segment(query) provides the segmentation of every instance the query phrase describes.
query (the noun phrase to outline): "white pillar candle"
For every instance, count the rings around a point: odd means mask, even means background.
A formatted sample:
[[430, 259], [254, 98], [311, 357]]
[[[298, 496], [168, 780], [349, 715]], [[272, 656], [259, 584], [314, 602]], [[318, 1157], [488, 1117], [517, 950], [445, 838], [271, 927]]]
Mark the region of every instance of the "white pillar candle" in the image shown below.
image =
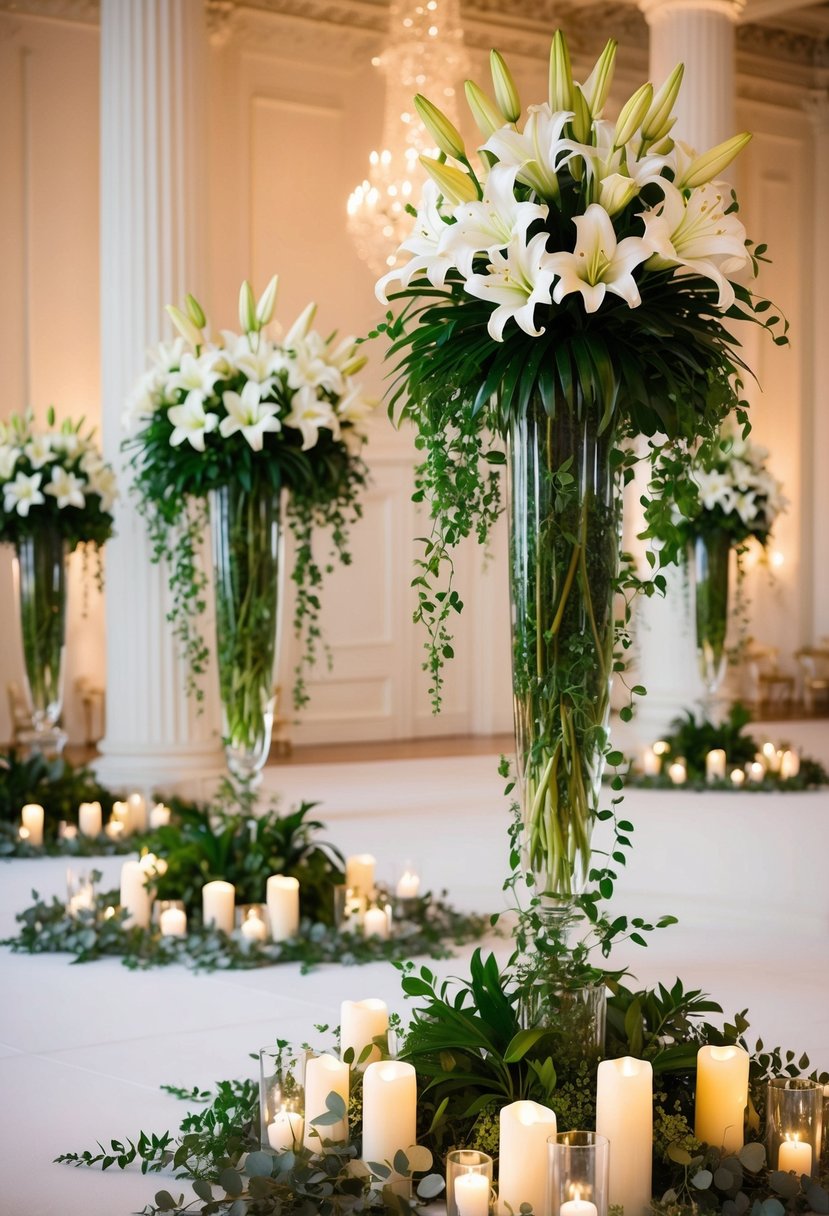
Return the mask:
[[745, 783], [746, 775], [743, 769], [732, 769], [730, 776], [730, 780], [735, 787], [740, 787]]
[[649, 747], [644, 750], [642, 758], [642, 771], [645, 776], [655, 776], [659, 774], [661, 769], [661, 756], [657, 754], [653, 748]]
[[503, 1107], [500, 1113], [498, 1216], [507, 1216], [509, 1204], [513, 1212], [518, 1212], [522, 1204], [531, 1204], [534, 1212], [546, 1212], [548, 1153], [547, 1140], [557, 1133], [556, 1116], [552, 1110], [536, 1102], [521, 1100]]
[[82, 835], [89, 837], [94, 837], [100, 835], [103, 829], [102, 808], [100, 802], [84, 802], [79, 805], [78, 818], [79, 830]]
[[794, 1171], [798, 1177], [811, 1174], [812, 1164], [812, 1148], [810, 1144], [797, 1139], [788, 1137], [780, 1144], [777, 1168], [782, 1171]]
[[327, 1112], [326, 1099], [331, 1092], [337, 1093], [348, 1106], [349, 1096], [349, 1066], [328, 1053], [307, 1058], [305, 1069], [305, 1115], [304, 1146], [312, 1151], [320, 1151], [323, 1140], [329, 1140], [336, 1143], [343, 1143], [347, 1140], [348, 1128], [347, 1116], [336, 1123], [315, 1128], [312, 1124], [314, 1119]]
[[266, 941], [268, 934], [265, 922], [255, 908], [250, 908], [241, 924], [241, 931], [242, 935], [246, 940], [262, 942]]
[[760, 783], [764, 780], [766, 772], [764, 764], [758, 761], [750, 763], [747, 767], [748, 775], [750, 781], [756, 783]]
[[685, 761], [680, 759], [675, 761], [669, 766], [668, 773], [671, 782], [675, 785], [681, 785], [685, 783], [687, 779], [687, 770]]
[[275, 1115], [273, 1120], [268, 1126], [267, 1131], [270, 1147], [277, 1152], [284, 1152], [293, 1150], [302, 1144], [304, 1131], [304, 1118], [299, 1112], [285, 1110], [280, 1110]]
[[114, 840], [120, 838], [124, 833], [124, 826], [123, 822], [112, 820], [110, 820], [107, 824], [104, 830], [107, 837]]
[[488, 1177], [479, 1173], [463, 1173], [456, 1177], [454, 1187], [454, 1198], [458, 1216], [488, 1216], [490, 1201], [490, 1183]]
[[161, 936], [172, 936], [185, 937], [187, 932], [187, 915], [184, 909], [173, 907], [162, 910], [159, 920]]
[[591, 1202], [578, 1198], [562, 1203], [559, 1209], [559, 1216], [598, 1216], [596, 1205]]
[[[650, 1210], [652, 1195], [651, 1179], [653, 1146], [653, 1072], [651, 1063], [630, 1057], [599, 1062], [597, 1081], [596, 1133], [607, 1138], [611, 1145], [609, 1165], [608, 1204], [624, 1206], [625, 1216], [645, 1216]], [[580, 1216], [574, 1212], [569, 1216]]]
[[367, 999], [357, 1002], [346, 1000], [341, 1003], [340, 1030], [341, 1057], [349, 1048], [353, 1050], [352, 1067], [365, 1068], [368, 1064], [380, 1060], [381, 1054], [376, 1044], [372, 1046], [371, 1052], [362, 1063], [358, 1063], [364, 1049], [371, 1044], [373, 1039], [387, 1034], [389, 1025], [388, 1007], [384, 1001], [377, 999]]
[[300, 921], [299, 892], [299, 881], [295, 878], [282, 875], [273, 875], [268, 878], [266, 886], [266, 898], [272, 938], [275, 942], [282, 942], [298, 935]]
[[736, 1153], [744, 1144], [744, 1115], [748, 1097], [749, 1055], [740, 1046], [703, 1046], [697, 1055], [695, 1136], [715, 1148], [722, 1148], [728, 1153]]
[[780, 770], [782, 760], [783, 752], [777, 749], [773, 743], [768, 742], [762, 746], [762, 758], [768, 771], [775, 773]]
[[726, 775], [726, 752], [722, 749], [713, 749], [706, 754], [706, 781], [711, 782], [719, 780], [724, 780]]
[[418, 896], [420, 888], [420, 877], [413, 869], [406, 868], [396, 884], [396, 898], [403, 900], [414, 899]]
[[212, 925], [217, 929], [228, 934], [232, 933], [234, 927], [235, 909], [235, 888], [232, 884], [223, 880], [215, 880], [205, 884], [202, 889], [203, 925], [208, 926]]
[[127, 801], [130, 817], [130, 830], [134, 832], [146, 832], [148, 824], [147, 817], [147, 806], [146, 801], [140, 793], [134, 792], [129, 795]]
[[781, 779], [791, 779], [799, 776], [800, 766], [800, 758], [798, 752], [791, 750], [785, 750], [782, 755], [780, 767], [780, 775]]
[[363, 931], [366, 938], [375, 937], [385, 940], [390, 937], [390, 927], [388, 915], [384, 908], [371, 907], [366, 911], [363, 922]]
[[114, 801], [111, 814], [111, 821], [122, 825], [124, 835], [130, 834], [131, 830], [130, 808], [128, 802], [124, 801]]
[[151, 830], [170, 825], [171, 809], [162, 803], [156, 803], [149, 812], [149, 826]]
[[346, 861], [345, 883], [347, 887], [359, 892], [364, 896], [371, 897], [374, 892], [374, 879], [376, 862], [374, 856], [367, 854], [349, 856]]
[[139, 861], [129, 860], [122, 864], [120, 888], [120, 904], [129, 914], [125, 922], [126, 927], [138, 926], [149, 929], [152, 901], [150, 893], [144, 883], [148, 873]]
[[[411, 1064], [396, 1061], [381, 1061], [370, 1064], [365, 1071], [363, 1085], [363, 1122], [362, 1159], [368, 1163], [393, 1163], [396, 1153], [401, 1150], [406, 1151], [416, 1143], [416, 1116], [417, 1094], [415, 1069]], [[393, 1170], [388, 1181], [398, 1180], [401, 1176]]]
[[22, 807], [21, 814], [21, 822], [27, 833], [23, 838], [28, 840], [28, 843], [36, 847], [42, 846], [44, 829], [44, 807], [38, 804], [27, 804]]

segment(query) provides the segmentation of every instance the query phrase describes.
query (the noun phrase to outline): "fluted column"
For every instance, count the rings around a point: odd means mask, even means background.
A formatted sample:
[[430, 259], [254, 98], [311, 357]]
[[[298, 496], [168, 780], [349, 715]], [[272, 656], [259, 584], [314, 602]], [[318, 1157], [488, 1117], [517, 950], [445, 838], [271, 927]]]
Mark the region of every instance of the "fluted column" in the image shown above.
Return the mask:
[[[658, 88], [680, 61], [685, 64], [685, 75], [675, 111], [678, 120], [671, 135], [701, 152], [735, 134], [735, 28], [744, 0], [639, 0], [650, 29], [650, 78]], [[685, 571], [675, 567], [665, 570], [667, 595], [639, 602], [636, 619], [636, 661], [639, 678], [649, 694], [640, 704], [636, 719], [638, 732], [644, 742], [662, 735], [673, 719], [702, 700], [703, 686], [697, 669], [693, 601]], [[641, 473], [636, 499], [643, 488]]]
[[107, 457], [121, 466], [122, 494], [116, 510], [116, 535], [106, 550], [107, 722], [97, 773], [110, 784], [168, 788], [210, 779], [221, 770], [215, 674], [210, 671], [201, 715], [184, 693], [184, 672], [166, 615], [168, 603], [167, 570], [151, 562], [146, 530], [129, 495], [120, 449], [122, 412], [132, 384], [145, 366], [147, 350], [169, 334], [162, 307], [181, 300], [187, 290], [198, 292], [204, 269], [204, 98], [206, 35], [203, 0], [101, 0], [101, 325], [103, 441]]

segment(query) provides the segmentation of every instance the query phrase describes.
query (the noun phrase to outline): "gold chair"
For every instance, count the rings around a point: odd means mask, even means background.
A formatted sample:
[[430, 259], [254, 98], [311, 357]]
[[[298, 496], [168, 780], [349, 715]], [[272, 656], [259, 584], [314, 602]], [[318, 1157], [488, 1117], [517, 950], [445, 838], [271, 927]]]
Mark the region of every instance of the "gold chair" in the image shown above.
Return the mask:
[[749, 639], [743, 657], [743, 663], [748, 685], [746, 692], [746, 699], [759, 709], [769, 707], [788, 709], [791, 705], [794, 698], [795, 686], [795, 677], [779, 669], [779, 652], [777, 648], [756, 643], [753, 639]]
[[815, 712], [818, 702], [829, 701], [829, 647], [806, 647], [797, 651], [795, 655], [800, 668], [804, 703], [808, 712]]
[[280, 713], [282, 694], [281, 686], [276, 685], [274, 689], [274, 715], [271, 750], [271, 755], [278, 759], [289, 757], [292, 752], [292, 741], [290, 735], [291, 720]]

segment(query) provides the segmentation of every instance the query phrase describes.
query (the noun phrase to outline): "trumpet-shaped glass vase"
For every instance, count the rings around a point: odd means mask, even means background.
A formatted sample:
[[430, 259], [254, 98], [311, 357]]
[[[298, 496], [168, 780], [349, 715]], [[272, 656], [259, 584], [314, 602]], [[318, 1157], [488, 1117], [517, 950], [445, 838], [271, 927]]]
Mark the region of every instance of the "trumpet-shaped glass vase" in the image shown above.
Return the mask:
[[27, 536], [17, 541], [15, 568], [26, 682], [32, 722], [31, 729], [21, 733], [20, 740], [32, 750], [47, 753], [61, 752], [67, 737], [58, 725], [62, 709], [63, 695], [67, 589], [67, 543], [56, 527], [44, 521]]

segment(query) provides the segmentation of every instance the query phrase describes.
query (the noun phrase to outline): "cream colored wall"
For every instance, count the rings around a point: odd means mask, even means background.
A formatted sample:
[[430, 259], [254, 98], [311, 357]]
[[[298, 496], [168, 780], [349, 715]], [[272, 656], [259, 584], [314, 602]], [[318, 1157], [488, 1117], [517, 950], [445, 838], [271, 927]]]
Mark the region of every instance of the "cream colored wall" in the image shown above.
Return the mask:
[[[216, 324], [233, 325], [238, 282], [249, 274], [260, 286], [275, 269], [281, 277], [278, 317], [287, 324], [311, 297], [318, 299], [320, 328], [364, 334], [380, 316], [369, 272], [353, 251], [344, 223], [346, 197], [366, 171], [368, 152], [380, 140], [383, 84], [368, 63], [378, 47], [372, 34], [351, 35], [296, 18], [247, 14], [253, 26], [238, 25], [211, 51], [208, 310]], [[60, 413], [98, 413], [97, 32], [93, 26], [0, 13], [0, 162], [4, 167], [4, 188], [0, 193], [0, 255], [7, 272], [0, 280], [0, 320], [6, 367], [5, 413], [30, 401], [40, 411], [53, 401]], [[339, 740], [509, 729], [510, 722], [504, 529], [499, 527], [487, 572], [477, 551], [462, 553], [458, 575], [464, 610], [441, 719], [430, 715], [419, 633], [411, 623], [413, 538], [425, 530], [409, 500], [414, 454], [410, 434], [393, 430], [381, 409], [373, 421], [368, 456], [374, 482], [353, 538], [354, 564], [330, 578], [323, 619], [334, 653], [334, 670], [316, 673], [312, 702], [295, 740]], [[743, 104], [741, 120], [759, 133], [743, 164], [744, 211], [750, 229], [767, 235], [776, 261], [762, 281], [791, 319], [795, 336], [791, 353], [751, 341], [765, 395], [754, 394], [756, 435], [773, 449], [774, 470], [785, 480], [793, 505], [778, 535], [785, 558], [774, 593], [757, 596], [755, 632], [789, 650], [812, 635], [819, 584], [811, 578], [814, 496], [826, 482], [813, 477], [816, 423], [811, 406], [821, 345], [812, 338], [814, 185], [809, 123], [757, 102]], [[80, 619], [77, 576], [69, 636], [67, 722], [73, 738], [82, 730], [73, 677], [79, 670], [103, 680], [103, 615], [93, 592], [87, 619]], [[21, 674], [8, 552], [0, 553], [0, 619], [4, 624], [0, 684]], [[530, 52], [511, 58], [526, 98], [544, 90], [545, 64]], [[385, 371], [377, 345], [368, 377], [379, 396]], [[619, 88], [636, 78], [637, 55], [623, 63]], [[288, 641], [282, 658], [283, 682], [295, 656]], [[0, 706], [0, 739], [9, 736], [4, 702]], [[483, 57], [473, 54], [473, 69], [483, 78]]]

